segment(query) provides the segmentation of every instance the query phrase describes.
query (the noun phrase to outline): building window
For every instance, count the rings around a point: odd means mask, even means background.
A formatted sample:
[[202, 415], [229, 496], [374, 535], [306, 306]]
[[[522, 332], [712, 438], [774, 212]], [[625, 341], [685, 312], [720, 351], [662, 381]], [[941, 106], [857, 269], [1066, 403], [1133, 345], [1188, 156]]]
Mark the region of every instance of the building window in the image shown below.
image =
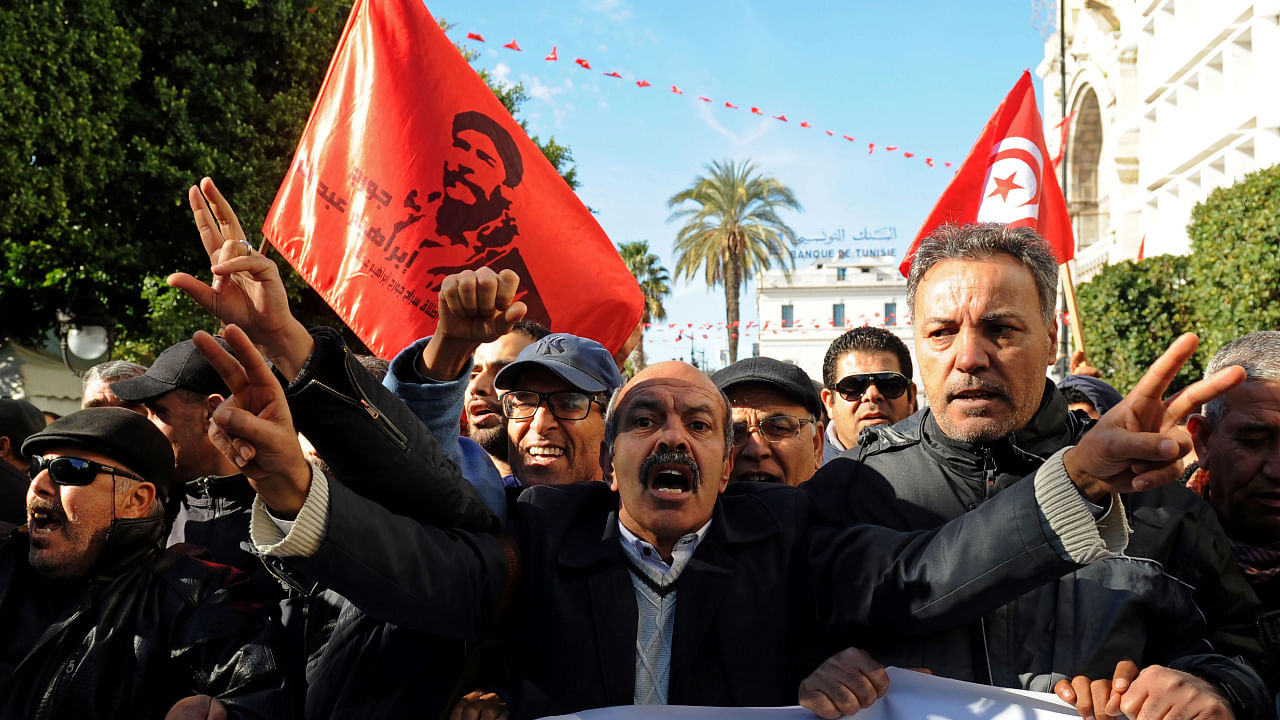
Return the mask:
[[836, 269], [837, 277], [836, 276], [837, 281], [846, 281], [847, 269], [848, 268], [840, 267]]
[[890, 302], [884, 304], [884, 324], [887, 326], [894, 326], [897, 324], [896, 319], [896, 302]]
[[794, 310], [793, 305], [787, 304], [781, 307], [781, 312], [782, 326], [785, 328], [789, 328], [793, 326], [794, 320]]
[[845, 305], [842, 303], [837, 303], [832, 306], [833, 325], [838, 328], [844, 326], [845, 322]]

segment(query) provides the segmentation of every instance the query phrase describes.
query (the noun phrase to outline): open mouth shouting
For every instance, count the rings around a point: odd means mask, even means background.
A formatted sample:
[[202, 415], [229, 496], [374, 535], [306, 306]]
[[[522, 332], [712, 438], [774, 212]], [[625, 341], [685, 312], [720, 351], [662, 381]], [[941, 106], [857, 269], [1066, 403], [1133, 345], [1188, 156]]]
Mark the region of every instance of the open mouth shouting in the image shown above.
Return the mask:
[[59, 531], [65, 524], [66, 518], [61, 508], [55, 505], [44, 503], [39, 503], [28, 508], [28, 527], [30, 534], [33, 538], [45, 537]]
[[645, 458], [640, 469], [640, 479], [644, 487], [661, 499], [678, 500], [696, 493], [701, 481], [699, 469], [692, 456], [684, 453], [665, 451], [659, 451]]
[[502, 420], [499, 407], [495, 404], [491, 404], [477, 398], [470, 401], [466, 407], [469, 423], [480, 428], [489, 428], [498, 426]]

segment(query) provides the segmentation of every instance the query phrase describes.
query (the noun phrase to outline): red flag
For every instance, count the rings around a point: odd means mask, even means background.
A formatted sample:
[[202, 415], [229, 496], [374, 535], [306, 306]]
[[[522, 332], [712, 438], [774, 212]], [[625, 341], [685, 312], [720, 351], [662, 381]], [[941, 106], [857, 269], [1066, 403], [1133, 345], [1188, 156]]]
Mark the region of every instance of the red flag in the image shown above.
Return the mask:
[[759, 115], [763, 115], [763, 112], [757, 107], [753, 106], [749, 109], [751, 113]]
[[585, 69], [592, 69], [588, 61], [581, 58], [575, 60], [576, 64]]
[[889, 152], [896, 151], [899, 147], [895, 145], [893, 146], [886, 146], [885, 145], [884, 150]]
[[730, 103], [731, 102], [726, 101], [725, 104], [724, 104], [726, 108], [733, 109], [738, 109], [738, 106]]
[[603, 75], [612, 77], [617, 78], [621, 78], [622, 76], [616, 71], [611, 71], [613, 72], [603, 73]]
[[1043, 128], [1029, 71], [1024, 71], [1017, 83], [989, 120], [982, 133], [926, 220], [900, 265], [900, 271], [907, 276], [918, 243], [940, 224], [991, 221], [1036, 228], [1049, 244], [1061, 264], [1074, 256], [1074, 243], [1069, 216], [1057, 179], [1052, 171], [1043, 137]]
[[823, 131], [829, 136], [834, 136], [834, 135], [833, 131], [827, 130]]
[[876, 143], [868, 143], [868, 145], [869, 149], [868, 154], [872, 154], [874, 152], [875, 144]]
[[635, 83], [639, 87], [649, 87], [652, 85], [646, 80], [640, 80]]
[[481, 42], [485, 42], [484, 38], [480, 34], [472, 32], [468, 32], [466, 36], [467, 39]]
[[914, 157], [914, 153], [905, 151], [904, 150], [903, 155], [906, 158], [912, 158]]
[[842, 135], [842, 137], [848, 141], [853, 142], [855, 141], [855, 138], [851, 136], [846, 135]]
[[710, 103], [712, 102], [710, 98], [703, 96], [698, 96], [698, 99], [704, 102]]
[[510, 42], [503, 45], [503, 47], [517, 51], [522, 51], [517, 42], [515, 38]]
[[[439, 286], [446, 275], [468, 268], [514, 269], [521, 277], [520, 299], [529, 305], [528, 317], [556, 330], [592, 337], [617, 352], [640, 320], [643, 300], [637, 285], [598, 223], [440, 29], [420, 0], [356, 0], [293, 160], [262, 228], [265, 235], [377, 355], [387, 357], [435, 329]], [[403, 91], [411, 81], [415, 92]]]
[[557, 46], [553, 46], [552, 51], [544, 59], [547, 61], [557, 61], [558, 59]]
[[926, 165], [931, 168], [935, 167], [934, 159], [930, 157], [926, 157], [925, 160]]
[[1137, 255], [1137, 260], [1142, 261], [1145, 256], [1145, 232], [1141, 240]]
[[802, 121], [799, 125], [803, 128], [808, 128], [813, 127], [806, 121]]
[[672, 85], [671, 88], [671, 92], [675, 94], [683, 94], [683, 91], [676, 86], [677, 85]]
[[779, 120], [785, 122], [789, 121], [788, 120], [784, 114], [781, 115], [772, 115], [773, 119]]
[[1060, 166], [1064, 154], [1070, 125], [1077, 112], [1072, 112], [1063, 119], [1059, 121], [1057, 127], [1061, 128], [1061, 138], [1059, 148], [1053, 162], [1055, 168]]

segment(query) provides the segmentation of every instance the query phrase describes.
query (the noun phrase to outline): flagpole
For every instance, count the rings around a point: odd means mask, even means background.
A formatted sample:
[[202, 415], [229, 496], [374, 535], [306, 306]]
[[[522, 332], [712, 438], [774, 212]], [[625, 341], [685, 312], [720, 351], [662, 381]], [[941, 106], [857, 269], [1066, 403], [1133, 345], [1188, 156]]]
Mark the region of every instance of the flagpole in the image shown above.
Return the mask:
[[[1080, 352], [1085, 353], [1085, 343], [1081, 328], [1071, 269], [1069, 261], [1062, 264], [1063, 276], [1063, 292], [1069, 318], [1071, 333]], [[1062, 122], [1065, 123], [1068, 113], [1065, 25], [1065, 8], [1066, 0], [1058, 0], [1059, 16], [1060, 82], [1061, 114]], [[1064, 132], [1061, 150], [1062, 162], [1061, 167], [1062, 177], [1061, 188], [1065, 205], [1069, 208], [1068, 156], [1067, 139]], [[1067, 357], [1067, 345], [1064, 341], [1062, 350], [1064, 358]], [[1063, 375], [1070, 373], [1069, 363]]]

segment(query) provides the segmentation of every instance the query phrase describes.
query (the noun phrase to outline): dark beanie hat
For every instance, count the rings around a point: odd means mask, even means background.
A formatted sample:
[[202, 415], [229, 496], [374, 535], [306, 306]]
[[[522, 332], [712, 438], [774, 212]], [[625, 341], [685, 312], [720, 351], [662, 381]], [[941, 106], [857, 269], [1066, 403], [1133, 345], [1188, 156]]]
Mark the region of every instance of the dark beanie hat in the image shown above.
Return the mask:
[[1091, 376], [1081, 375], [1069, 375], [1058, 384], [1058, 388], [1062, 390], [1073, 388], [1088, 397], [1092, 404], [1100, 415], [1104, 414], [1116, 405], [1120, 403], [1123, 398], [1119, 392], [1103, 380]]
[[84, 448], [108, 457], [154, 484], [162, 500], [168, 498], [175, 462], [171, 444], [161, 431], [144, 416], [127, 409], [116, 407], [100, 407], [81, 410], [62, 417], [28, 438], [21, 447], [24, 455], [40, 454], [47, 449]]

